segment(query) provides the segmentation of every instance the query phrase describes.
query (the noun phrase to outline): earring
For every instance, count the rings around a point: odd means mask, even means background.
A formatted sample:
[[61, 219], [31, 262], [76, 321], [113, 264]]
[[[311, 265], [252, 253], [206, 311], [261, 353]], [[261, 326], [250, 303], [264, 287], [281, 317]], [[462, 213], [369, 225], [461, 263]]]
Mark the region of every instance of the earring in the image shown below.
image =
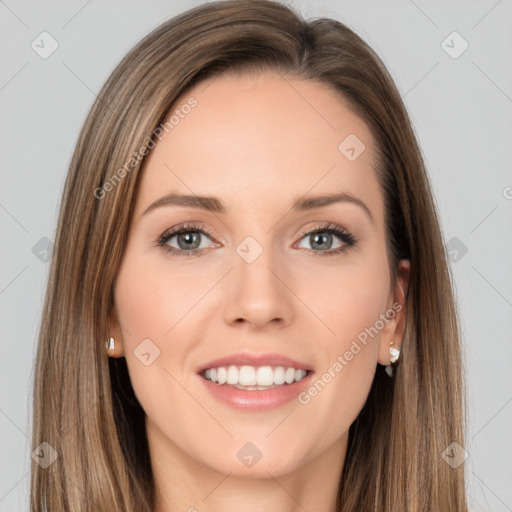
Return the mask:
[[[398, 347], [398, 349], [391, 346], [389, 349], [390, 355], [390, 363], [395, 363], [398, 359], [400, 354], [400, 350]], [[393, 345], [393, 341], [392, 340], [390, 344]]]
[[112, 352], [115, 348], [115, 342], [114, 338], [110, 337], [106, 340], [105, 345], [106, 348], [108, 352], [108, 350], [112, 350]]

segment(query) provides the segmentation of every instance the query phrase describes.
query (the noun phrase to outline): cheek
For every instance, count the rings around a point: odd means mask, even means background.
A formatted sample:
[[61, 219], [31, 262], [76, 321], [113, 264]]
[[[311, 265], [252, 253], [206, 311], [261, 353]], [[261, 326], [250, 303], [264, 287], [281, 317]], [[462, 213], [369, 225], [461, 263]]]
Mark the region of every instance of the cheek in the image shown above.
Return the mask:
[[208, 282], [201, 284], [201, 276], [187, 272], [182, 272], [178, 269], [172, 270], [160, 264], [156, 265], [142, 258], [133, 258], [121, 268], [116, 288], [116, 303], [120, 321], [127, 332], [123, 336], [128, 338], [130, 343], [137, 342], [145, 338], [163, 340], [171, 337], [169, 333], [174, 327], [196, 304]]
[[300, 274], [315, 277], [295, 281], [301, 284], [296, 288], [297, 294], [318, 318], [319, 332], [325, 335], [324, 339], [328, 342], [326, 346], [334, 350], [342, 350], [345, 345], [367, 329], [375, 325], [381, 314], [385, 312], [389, 294], [390, 283], [385, 258], [370, 258], [361, 256], [357, 254], [341, 262], [338, 267], [324, 267], [318, 266], [314, 269], [304, 269]]
[[[334, 332], [334, 335], [325, 330], [318, 345], [322, 360], [312, 384], [297, 398], [306, 412], [308, 427], [312, 431], [322, 431], [326, 445], [333, 443], [341, 436], [346, 433], [359, 414], [367, 398], [374, 378], [378, 357], [378, 343], [380, 332], [375, 326], [385, 306], [385, 296], [370, 279], [364, 287], [359, 279], [356, 287], [350, 282], [358, 277], [352, 273], [351, 277], [339, 278], [339, 282], [330, 282], [329, 289], [331, 299], [327, 305], [324, 297], [324, 307], [320, 315]], [[347, 288], [336, 287], [337, 284], [348, 284]]]
[[317, 269], [314, 282], [303, 283], [301, 295], [324, 325], [317, 328], [317, 353], [321, 363], [314, 382], [302, 397], [301, 403], [311, 409], [311, 420], [320, 424], [328, 421], [336, 427], [336, 432], [346, 430], [354, 420], [364, 404], [373, 380], [378, 358], [378, 343], [384, 323], [381, 319], [381, 315], [385, 315], [390, 283], [385, 258], [379, 257], [373, 259], [360, 257], [351, 259], [352, 264], [341, 265], [334, 273], [332, 268]]
[[124, 353], [133, 390], [149, 419], [165, 425], [175, 414], [175, 408], [191, 407], [186, 401], [187, 396], [178, 382], [182, 382], [182, 376], [176, 371], [185, 358], [187, 348], [179, 343], [173, 343], [179, 335], [183, 335], [179, 321], [186, 313], [185, 305], [189, 310], [192, 299], [180, 276], [170, 276], [168, 271], [151, 265], [141, 257], [132, 254], [124, 261], [120, 270], [115, 290], [116, 309], [122, 330]]

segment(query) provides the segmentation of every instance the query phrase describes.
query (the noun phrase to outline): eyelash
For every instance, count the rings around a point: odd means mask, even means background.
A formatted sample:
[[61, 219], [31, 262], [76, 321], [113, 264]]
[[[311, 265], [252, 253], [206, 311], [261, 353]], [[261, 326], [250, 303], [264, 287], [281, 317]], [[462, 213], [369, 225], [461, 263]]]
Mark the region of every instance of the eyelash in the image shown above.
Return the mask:
[[[358, 239], [344, 229], [332, 223], [326, 223], [314, 227], [314, 228], [302, 231], [299, 234], [301, 240], [304, 236], [322, 233], [327, 233], [336, 235], [345, 245], [333, 250], [323, 251], [315, 251], [311, 249], [305, 249], [313, 252], [317, 255], [322, 257], [335, 255], [345, 251], [354, 246], [358, 243]], [[190, 224], [188, 223], [166, 231], [157, 239], [157, 246], [161, 247], [166, 253], [170, 253], [178, 257], [189, 257], [196, 256], [205, 249], [196, 249], [189, 251], [181, 250], [168, 246], [167, 243], [173, 236], [185, 233], [196, 232], [207, 235], [213, 238], [213, 233], [208, 229], [196, 224]]]

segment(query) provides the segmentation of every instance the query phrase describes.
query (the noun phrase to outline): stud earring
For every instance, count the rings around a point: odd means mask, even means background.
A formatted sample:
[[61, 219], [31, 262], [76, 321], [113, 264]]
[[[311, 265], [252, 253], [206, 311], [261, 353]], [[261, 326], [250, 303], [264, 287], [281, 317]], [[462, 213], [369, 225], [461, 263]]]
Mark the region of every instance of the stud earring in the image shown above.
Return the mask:
[[107, 352], [109, 350], [113, 351], [115, 348], [115, 342], [114, 338], [110, 337], [106, 340], [105, 345]]
[[[390, 355], [390, 363], [395, 363], [398, 359], [400, 354], [400, 350], [398, 347], [398, 349], [392, 346], [391, 345], [389, 349]], [[393, 341], [392, 340], [390, 344], [393, 345]]]

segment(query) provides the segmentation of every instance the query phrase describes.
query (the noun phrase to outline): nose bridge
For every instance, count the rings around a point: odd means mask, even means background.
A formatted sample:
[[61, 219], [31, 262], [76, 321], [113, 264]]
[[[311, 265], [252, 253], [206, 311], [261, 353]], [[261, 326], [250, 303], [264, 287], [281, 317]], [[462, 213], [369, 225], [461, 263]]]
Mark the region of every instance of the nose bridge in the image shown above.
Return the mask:
[[231, 273], [230, 288], [224, 314], [228, 323], [244, 321], [251, 324], [261, 326], [273, 321], [283, 324], [290, 322], [292, 315], [292, 295], [283, 282], [286, 281], [286, 276], [280, 274], [283, 268], [281, 264], [282, 256], [275, 248], [272, 241], [272, 232], [246, 236], [235, 248], [234, 268]]

